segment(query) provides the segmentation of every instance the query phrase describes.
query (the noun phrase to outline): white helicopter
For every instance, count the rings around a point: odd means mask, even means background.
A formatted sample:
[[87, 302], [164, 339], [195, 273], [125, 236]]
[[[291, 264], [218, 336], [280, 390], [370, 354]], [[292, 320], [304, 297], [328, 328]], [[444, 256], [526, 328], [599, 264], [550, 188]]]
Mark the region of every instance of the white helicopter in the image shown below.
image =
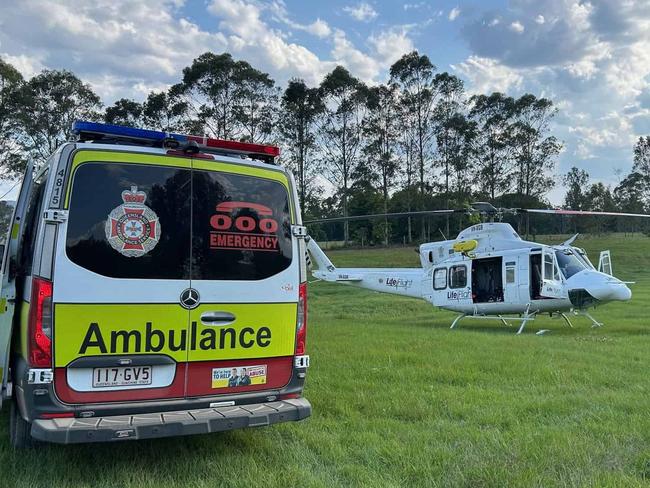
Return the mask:
[[[607, 302], [630, 300], [632, 295], [627, 283], [613, 277], [610, 251], [602, 251], [597, 269], [591, 262], [583, 249], [572, 246], [577, 234], [561, 244], [551, 246], [523, 240], [509, 223], [489, 222], [474, 225], [462, 231], [456, 239], [422, 244], [419, 248], [421, 268], [336, 268], [314, 240], [309, 238], [307, 249], [318, 269], [312, 269], [313, 276], [321, 280], [346, 284], [377, 291], [424, 299], [434, 306], [459, 313], [451, 325], [452, 330], [463, 319], [496, 319], [509, 326], [508, 319], [520, 323], [517, 334], [521, 334], [527, 323], [542, 313], [562, 317], [568, 326], [573, 327], [566, 313], [587, 316], [595, 327], [603, 326], [587, 310]], [[479, 202], [472, 205], [472, 212], [501, 216], [504, 212], [517, 213], [541, 213], [565, 215], [592, 215], [646, 217], [650, 215], [606, 212], [593, 212], [550, 209], [496, 209], [490, 203]], [[459, 212], [454, 210], [436, 210], [420, 214], [448, 214]], [[344, 220], [339, 218], [322, 220]]]

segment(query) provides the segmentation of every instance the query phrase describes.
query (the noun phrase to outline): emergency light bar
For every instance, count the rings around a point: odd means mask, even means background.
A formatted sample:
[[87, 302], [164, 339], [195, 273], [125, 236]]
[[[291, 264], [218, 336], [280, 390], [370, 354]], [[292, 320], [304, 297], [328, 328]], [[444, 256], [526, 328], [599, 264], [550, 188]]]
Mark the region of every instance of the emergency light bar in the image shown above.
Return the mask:
[[75, 121], [72, 126], [72, 133], [76, 135], [78, 141], [83, 142], [91, 141], [106, 143], [121, 143], [175, 149], [192, 148], [202, 153], [233, 154], [241, 155], [260, 160], [270, 164], [275, 164], [275, 158], [279, 156], [280, 152], [279, 148], [275, 146], [217, 139], [200, 136], [187, 135], [107, 124], [84, 121]]

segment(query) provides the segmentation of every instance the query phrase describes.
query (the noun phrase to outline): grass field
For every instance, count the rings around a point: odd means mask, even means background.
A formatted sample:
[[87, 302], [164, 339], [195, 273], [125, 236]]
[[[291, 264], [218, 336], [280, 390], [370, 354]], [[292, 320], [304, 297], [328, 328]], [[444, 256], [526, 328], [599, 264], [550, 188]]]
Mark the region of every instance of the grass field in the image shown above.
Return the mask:
[[[616, 275], [636, 282], [631, 303], [609, 305], [595, 311], [606, 327], [592, 330], [586, 318], [574, 318], [574, 330], [548, 318], [532, 322], [522, 336], [496, 322], [462, 323], [457, 331], [447, 329], [454, 315], [433, 309], [424, 302], [320, 282], [311, 286], [308, 347], [312, 360], [306, 395], [313, 403], [313, 417], [305, 422], [215, 435], [107, 445], [51, 446], [36, 452], [12, 452], [5, 441], [0, 442], [0, 487], [61, 487], [366, 486], [613, 486], [650, 486], [650, 238], [619, 236], [578, 241], [597, 260], [597, 250], [611, 248]], [[411, 248], [329, 252], [336, 265], [417, 266], [417, 256]], [[0, 438], [7, 439], [8, 408], [0, 413]], [[534, 335], [539, 328], [552, 329], [546, 336]]]

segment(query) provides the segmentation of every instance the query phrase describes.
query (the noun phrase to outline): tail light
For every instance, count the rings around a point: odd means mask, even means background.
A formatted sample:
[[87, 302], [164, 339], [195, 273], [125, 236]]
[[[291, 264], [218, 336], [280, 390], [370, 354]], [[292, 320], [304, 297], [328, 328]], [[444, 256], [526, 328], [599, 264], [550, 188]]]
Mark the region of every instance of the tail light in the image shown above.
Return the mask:
[[306, 350], [307, 315], [307, 282], [299, 284], [299, 298], [297, 314], [296, 329], [296, 346], [295, 355], [304, 355]]
[[52, 366], [52, 350], [51, 346], [52, 330], [52, 282], [34, 276], [32, 282], [31, 299], [30, 304], [28, 325], [29, 347], [29, 356], [30, 364], [35, 367], [46, 367], [48, 368]]

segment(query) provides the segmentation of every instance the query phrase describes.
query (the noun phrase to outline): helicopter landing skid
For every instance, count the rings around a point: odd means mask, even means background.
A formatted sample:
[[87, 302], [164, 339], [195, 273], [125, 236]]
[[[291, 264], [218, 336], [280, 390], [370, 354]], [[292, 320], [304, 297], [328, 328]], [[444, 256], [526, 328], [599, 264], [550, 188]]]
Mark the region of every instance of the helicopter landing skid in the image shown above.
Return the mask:
[[[461, 314], [455, 318], [450, 327], [450, 329], [454, 329], [461, 319], [467, 318], [471, 319], [492, 320], [498, 320], [507, 326], [511, 326], [502, 315], [490, 315], [468, 314]], [[521, 324], [516, 334], [518, 335], [522, 333], [528, 321], [535, 320], [536, 312], [529, 313], [528, 309], [521, 317], [507, 317], [508, 320], [521, 321]]]
[[592, 328], [602, 327], [604, 324], [600, 322], [597, 321], [592, 315], [585, 311], [575, 311], [574, 314], [576, 315], [580, 315], [584, 316], [588, 318], [592, 321]]

